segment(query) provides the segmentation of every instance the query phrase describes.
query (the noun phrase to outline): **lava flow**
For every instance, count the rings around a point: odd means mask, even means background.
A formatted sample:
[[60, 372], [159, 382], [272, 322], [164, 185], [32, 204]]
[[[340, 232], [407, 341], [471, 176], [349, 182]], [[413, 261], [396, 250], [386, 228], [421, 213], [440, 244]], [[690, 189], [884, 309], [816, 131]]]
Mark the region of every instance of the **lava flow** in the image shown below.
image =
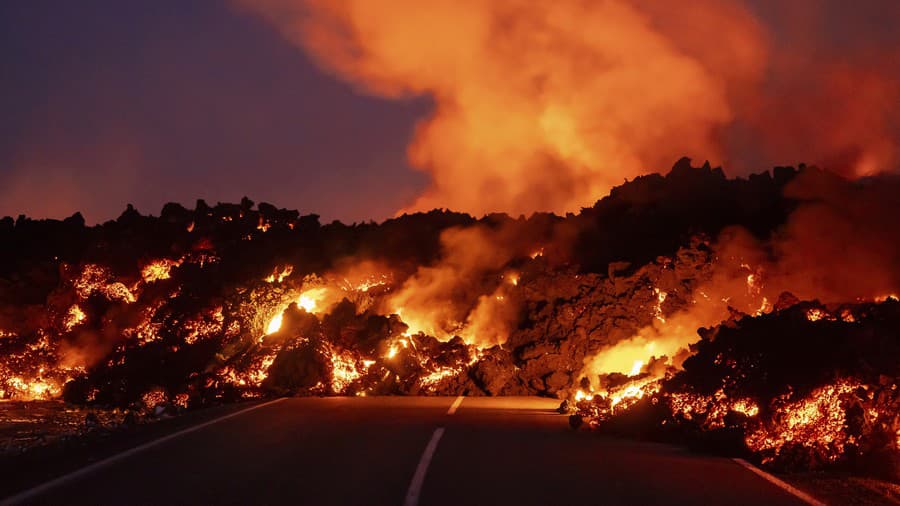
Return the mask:
[[478, 219], [446, 210], [404, 215], [377, 225], [320, 224], [315, 217], [248, 201], [211, 207], [199, 200], [194, 210], [168, 203], [157, 218], [128, 209], [117, 220], [88, 228], [79, 214], [63, 221], [0, 220], [0, 240], [13, 246], [0, 254], [0, 397], [6, 400], [63, 399], [80, 405], [193, 407], [248, 398], [284, 395], [542, 395], [565, 399], [573, 425], [666, 438], [711, 440], [776, 467], [795, 468], [859, 464], [895, 472], [900, 441], [899, 342], [900, 233], [891, 225], [900, 213], [897, 180], [849, 181], [811, 167], [781, 168], [745, 179], [731, 179], [708, 165], [697, 168], [682, 158], [667, 175], [642, 175], [576, 215], [533, 214], [530, 218], [491, 214]]

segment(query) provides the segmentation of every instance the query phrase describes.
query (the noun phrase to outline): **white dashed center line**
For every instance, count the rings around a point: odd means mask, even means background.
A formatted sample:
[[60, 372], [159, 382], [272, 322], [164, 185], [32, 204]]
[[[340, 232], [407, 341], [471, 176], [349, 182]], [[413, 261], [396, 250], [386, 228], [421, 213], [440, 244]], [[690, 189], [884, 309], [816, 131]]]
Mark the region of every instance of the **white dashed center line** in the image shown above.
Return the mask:
[[464, 395], [459, 395], [452, 404], [447, 412], [447, 415], [452, 415], [457, 411], [465, 397]]

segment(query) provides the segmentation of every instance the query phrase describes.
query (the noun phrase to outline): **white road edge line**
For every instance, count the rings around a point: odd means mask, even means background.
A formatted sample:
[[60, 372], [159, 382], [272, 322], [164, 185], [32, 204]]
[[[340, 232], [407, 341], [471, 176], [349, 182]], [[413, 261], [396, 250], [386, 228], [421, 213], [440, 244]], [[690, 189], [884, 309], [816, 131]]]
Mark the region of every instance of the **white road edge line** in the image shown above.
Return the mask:
[[732, 460], [749, 470], [789, 493], [800, 499], [811, 506], [826, 506], [825, 504], [808, 494], [798, 489], [778, 478], [760, 469], [743, 459], [739, 458], [733, 458]]
[[404, 501], [404, 506], [417, 506], [423, 483], [430, 463], [436, 450], [438, 444], [445, 430], [442, 426], [436, 429], [428, 443], [422, 456], [418, 464]]
[[453, 415], [458, 409], [463, 401], [465, 397], [464, 395], [459, 395], [455, 400], [450, 407], [446, 414], [449, 415]]
[[0, 500], [0, 506], [13, 505], [33, 498], [54, 488], [82, 477], [102, 468], [158, 445], [217, 423], [270, 405], [285, 400], [284, 397], [266, 402], [193, 426], [155, 440], [150, 441], [89, 465], [85, 467], [9, 497]]

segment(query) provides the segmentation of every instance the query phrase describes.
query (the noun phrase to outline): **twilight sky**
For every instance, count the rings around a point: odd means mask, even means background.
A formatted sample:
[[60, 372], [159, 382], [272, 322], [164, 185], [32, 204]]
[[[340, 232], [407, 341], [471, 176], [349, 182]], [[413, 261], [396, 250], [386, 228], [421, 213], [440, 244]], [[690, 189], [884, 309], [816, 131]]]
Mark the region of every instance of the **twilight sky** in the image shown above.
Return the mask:
[[405, 147], [416, 120], [429, 107], [426, 101], [391, 102], [355, 94], [349, 86], [319, 72], [300, 51], [259, 18], [232, 10], [226, 2], [197, 0], [122, 1], [118, 0], [16, 0], [0, 3], [0, 30], [5, 41], [0, 46], [0, 111], [0, 215], [67, 216], [80, 209], [89, 222], [116, 217], [130, 201], [142, 212], [157, 214], [165, 202], [176, 201], [192, 207], [196, 198], [218, 201], [238, 201], [244, 194], [256, 200], [351, 221], [388, 216], [408, 201], [423, 184], [426, 176], [411, 171], [405, 164]]
[[[312, 63], [306, 51], [266, 16], [272, 4], [295, 0], [261, 0], [263, 16], [224, 0], [9, 0], [0, 4], [0, 216], [65, 217], [80, 209], [90, 223], [115, 218], [130, 201], [143, 213], [157, 214], [165, 202], [176, 201], [192, 207], [195, 200], [236, 201], [243, 196], [341, 221], [380, 220], [411, 204], [429, 183], [430, 175], [411, 169], [405, 155], [417, 121], [428, 117], [433, 106], [430, 98], [385, 98], [355, 81], [355, 77]], [[856, 59], [884, 58], [871, 48], [896, 47], [900, 40], [889, 19], [900, 12], [892, 1], [870, 0], [850, 9], [835, 1], [796, 0], [807, 8], [783, 9], [773, 0], [756, 0], [748, 4], [769, 30], [773, 53], [797, 44], [796, 33], [812, 30], [816, 34], [803, 39], [817, 60], [846, 52]], [[724, 160], [739, 168], [729, 173], [765, 168], [772, 163], [798, 163], [799, 153], [775, 144], [765, 157], [755, 150], [760, 134], [736, 120], [720, 135], [728, 149]], [[809, 148], [824, 160], [839, 159], [856, 141], [837, 136], [838, 149]], [[801, 21], [813, 10], [824, 13], [811, 28]], [[892, 115], [881, 129], [897, 133], [897, 117]], [[879, 65], [896, 77], [896, 58]], [[893, 93], [868, 109], [885, 102], [896, 104]], [[866, 115], [857, 123], [865, 125], [873, 120]], [[892, 153], [881, 158], [895, 161]]]

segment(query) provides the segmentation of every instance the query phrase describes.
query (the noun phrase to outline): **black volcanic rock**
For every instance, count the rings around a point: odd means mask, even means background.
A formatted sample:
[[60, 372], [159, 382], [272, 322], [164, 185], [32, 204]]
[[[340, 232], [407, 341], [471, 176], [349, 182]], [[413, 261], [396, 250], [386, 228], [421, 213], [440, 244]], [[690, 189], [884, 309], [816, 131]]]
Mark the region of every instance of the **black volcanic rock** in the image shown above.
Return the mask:
[[[630, 335], [654, 319], [655, 288], [669, 293], [663, 311], [672, 312], [687, 304], [684, 294], [708, 273], [711, 251], [705, 237], [714, 237], [726, 226], [740, 225], [762, 238], [775, 232], [797, 203], [783, 196], [783, 189], [798, 173], [788, 167], [746, 179], [727, 179], [720, 168], [692, 168], [688, 159], [679, 160], [666, 177], [652, 173], [618, 187], [590, 208], [563, 217], [542, 213], [516, 218], [496, 213], [479, 218], [443, 210], [405, 215], [379, 223], [320, 225], [319, 218], [244, 199], [239, 203], [210, 205], [199, 199], [193, 210], [170, 202], [158, 217], [144, 216], [130, 205], [117, 220], [87, 227], [79, 214], [65, 220], [4, 219], [0, 232], [0, 329], [14, 329], [18, 338], [4, 343], [10, 350], [39, 341], [47, 321], [56, 321], [47, 355], [56, 356], [70, 349], [88, 350], [90, 365], [71, 386], [72, 400], [134, 401], [152, 384], [174, 394], [229, 396], [214, 373], [225, 368], [251, 367], [255, 353], [272, 352], [285, 375], [272, 386], [289, 390], [309, 382], [286, 364], [283, 357], [297, 355], [295, 339], [318, 333], [336, 350], [370, 358], [385, 353], [386, 343], [407, 332], [399, 318], [348, 301], [340, 302], [322, 316], [304, 315], [294, 305], [285, 312], [282, 330], [264, 338], [260, 310], [287, 305], [285, 288], [263, 282], [275, 266], [291, 265], [294, 269], [287, 283], [296, 288], [309, 276], [321, 275], [350, 261], [381, 261], [397, 273], [397, 284], [418, 269], [436, 264], [442, 256], [441, 234], [452, 228], [478, 226], [496, 235], [497, 246], [515, 252], [504, 267], [522, 273], [511, 300], [518, 309], [503, 349], [486, 350], [478, 365], [459, 365], [466, 348], [422, 335], [420, 344], [433, 367], [465, 369], [460, 378], [438, 384], [434, 392], [453, 393], [454, 388], [491, 394], [522, 393], [562, 396], [579, 378], [585, 357]], [[63, 330], [58, 323], [77, 299], [78, 275], [96, 268], [95, 282], [107, 286], [79, 304], [86, 317], [73, 332]], [[385, 391], [409, 392], [418, 372], [400, 361], [387, 368], [375, 365], [370, 374], [407, 373], [407, 383], [394, 379]], [[172, 263], [168, 278], [144, 283], [142, 270], [150, 262], [162, 259]], [[479, 287], [491, 291], [498, 281], [486, 278]], [[544, 253], [533, 260], [524, 254], [536, 250]]]

